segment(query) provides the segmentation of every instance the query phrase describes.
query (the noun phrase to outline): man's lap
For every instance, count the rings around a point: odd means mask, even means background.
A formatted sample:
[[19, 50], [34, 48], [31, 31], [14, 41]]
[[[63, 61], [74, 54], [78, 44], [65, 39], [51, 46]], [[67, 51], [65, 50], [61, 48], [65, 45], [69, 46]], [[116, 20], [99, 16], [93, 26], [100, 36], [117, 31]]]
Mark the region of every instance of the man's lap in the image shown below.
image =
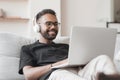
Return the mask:
[[78, 72], [77, 69], [73, 68], [66, 68], [64, 69], [60, 69], [56, 70], [53, 72], [52, 73], [48, 79], [49, 80], [75, 80], [73, 79], [78, 80], [85, 80], [85, 79], [81, 77], [76, 73]]

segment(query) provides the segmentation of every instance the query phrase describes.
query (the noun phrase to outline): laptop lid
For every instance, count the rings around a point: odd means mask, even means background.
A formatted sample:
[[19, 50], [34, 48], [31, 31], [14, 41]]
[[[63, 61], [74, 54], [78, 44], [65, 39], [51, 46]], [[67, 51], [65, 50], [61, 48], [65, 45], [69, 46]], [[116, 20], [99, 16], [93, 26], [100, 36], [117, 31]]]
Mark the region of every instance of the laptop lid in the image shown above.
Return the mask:
[[116, 38], [117, 29], [116, 31], [116, 29], [104, 28], [86, 27], [81, 27], [77, 26], [79, 27], [73, 27], [72, 30], [70, 38], [70, 43], [68, 58], [70, 66], [71, 65], [82, 65], [87, 63], [94, 58], [100, 55], [107, 55], [111, 57], [112, 59], [114, 55], [115, 46]]

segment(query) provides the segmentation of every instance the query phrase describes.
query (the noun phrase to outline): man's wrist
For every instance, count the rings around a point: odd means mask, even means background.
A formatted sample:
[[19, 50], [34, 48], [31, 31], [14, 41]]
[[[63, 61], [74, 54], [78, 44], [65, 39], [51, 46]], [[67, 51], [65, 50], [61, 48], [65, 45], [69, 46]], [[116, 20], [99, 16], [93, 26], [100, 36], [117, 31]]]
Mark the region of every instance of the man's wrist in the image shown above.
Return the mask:
[[50, 64], [50, 65], [51, 70], [54, 66], [54, 64]]
[[53, 64], [51, 64], [51, 67], [53, 67]]

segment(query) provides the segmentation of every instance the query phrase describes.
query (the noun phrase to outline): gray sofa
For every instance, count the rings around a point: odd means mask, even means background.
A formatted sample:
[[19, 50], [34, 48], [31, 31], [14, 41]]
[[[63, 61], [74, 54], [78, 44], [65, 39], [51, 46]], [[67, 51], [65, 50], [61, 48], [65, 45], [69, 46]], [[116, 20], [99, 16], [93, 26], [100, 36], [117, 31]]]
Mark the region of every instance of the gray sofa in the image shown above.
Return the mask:
[[[28, 44], [29, 44], [35, 41], [35, 39], [28, 38], [17, 35], [10, 33], [0, 33], [0, 80], [24, 80], [24, 76], [23, 75], [19, 75], [18, 72], [19, 66], [20, 52], [21, 46]], [[69, 41], [69, 38], [67, 37], [60, 37], [56, 39], [55, 42], [57, 43], [61, 42], [62, 43], [67, 43], [68, 45]], [[117, 42], [118, 46], [117, 44], [116, 54], [120, 49], [120, 42]], [[117, 67], [118, 66], [117, 68], [120, 69], [119, 67], [119, 59], [117, 56], [115, 60], [116, 61], [118, 62], [117, 65], [118, 63]]]

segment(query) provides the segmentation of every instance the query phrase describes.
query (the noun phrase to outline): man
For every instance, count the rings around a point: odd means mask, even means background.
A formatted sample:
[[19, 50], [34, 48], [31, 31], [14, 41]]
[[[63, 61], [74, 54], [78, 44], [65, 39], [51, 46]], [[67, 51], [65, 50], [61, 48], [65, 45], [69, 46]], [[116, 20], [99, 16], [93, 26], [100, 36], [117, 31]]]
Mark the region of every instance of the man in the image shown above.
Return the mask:
[[26, 80], [64, 80], [119, 80], [120, 78], [115, 68], [113, 63], [108, 56], [103, 55], [96, 58], [91, 61], [83, 67], [71, 68], [56, 69], [56, 70], [51, 68], [65, 63], [67, 62], [68, 48], [70, 47], [66, 44], [57, 44], [52, 41], [56, 38], [58, 31], [59, 24], [57, 18], [56, 19], [56, 14], [53, 10], [49, 9], [44, 9], [43, 11], [39, 12], [36, 16], [36, 22], [38, 27], [38, 31], [40, 34], [40, 39], [34, 43], [32, 44], [23, 46], [21, 50], [20, 67], [19, 72], [20, 74], [24, 74]]

